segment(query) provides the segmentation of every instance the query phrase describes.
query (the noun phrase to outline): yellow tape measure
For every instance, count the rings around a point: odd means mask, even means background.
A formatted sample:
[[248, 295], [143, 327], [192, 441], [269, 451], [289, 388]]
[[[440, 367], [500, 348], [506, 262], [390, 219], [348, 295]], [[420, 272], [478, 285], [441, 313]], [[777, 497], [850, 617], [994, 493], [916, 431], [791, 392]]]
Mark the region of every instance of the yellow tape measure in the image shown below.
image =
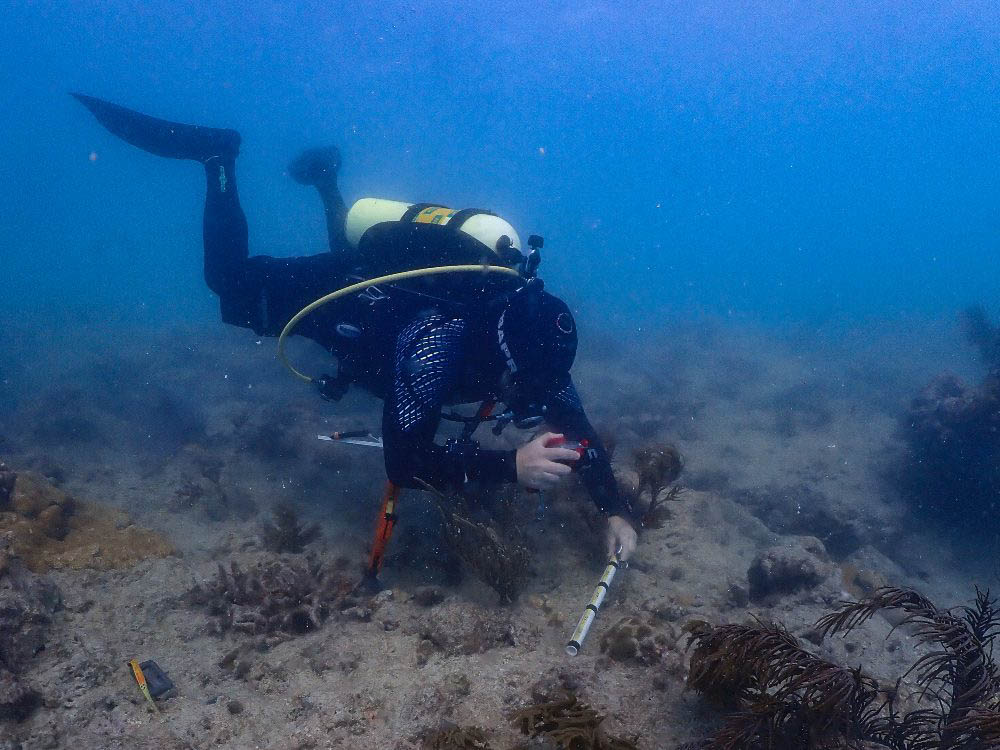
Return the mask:
[[149, 703], [153, 706], [154, 711], [160, 712], [159, 708], [151, 694], [144, 674], [137, 659], [131, 659], [128, 664], [138, 685], [140, 690]]

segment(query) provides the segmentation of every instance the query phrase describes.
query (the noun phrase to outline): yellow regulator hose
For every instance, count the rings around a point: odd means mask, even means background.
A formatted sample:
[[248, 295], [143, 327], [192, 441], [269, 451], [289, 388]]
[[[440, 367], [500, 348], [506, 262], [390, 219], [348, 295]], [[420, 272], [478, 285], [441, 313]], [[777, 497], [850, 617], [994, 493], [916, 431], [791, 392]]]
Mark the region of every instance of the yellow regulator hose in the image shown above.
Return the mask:
[[285, 326], [278, 339], [277, 357], [292, 374], [304, 382], [312, 383], [315, 379], [297, 370], [289, 361], [285, 353], [285, 342], [299, 322], [307, 315], [326, 304], [339, 298], [370, 287], [418, 277], [460, 272], [503, 273], [519, 277], [517, 270], [502, 266], [474, 264], [432, 267], [405, 271], [365, 280], [345, 287], [328, 294], [314, 301], [298, 312]]

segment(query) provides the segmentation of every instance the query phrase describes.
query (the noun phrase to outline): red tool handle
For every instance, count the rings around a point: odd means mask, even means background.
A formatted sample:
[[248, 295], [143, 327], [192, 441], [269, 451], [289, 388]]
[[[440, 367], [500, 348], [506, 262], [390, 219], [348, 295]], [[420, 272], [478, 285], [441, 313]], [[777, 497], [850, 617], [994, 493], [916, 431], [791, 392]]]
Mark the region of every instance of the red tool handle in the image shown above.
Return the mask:
[[582, 458], [589, 446], [589, 441], [585, 440], [579, 441], [575, 441], [567, 440], [565, 437], [561, 436], [551, 439], [546, 443], [546, 447], [563, 447], [576, 452]]

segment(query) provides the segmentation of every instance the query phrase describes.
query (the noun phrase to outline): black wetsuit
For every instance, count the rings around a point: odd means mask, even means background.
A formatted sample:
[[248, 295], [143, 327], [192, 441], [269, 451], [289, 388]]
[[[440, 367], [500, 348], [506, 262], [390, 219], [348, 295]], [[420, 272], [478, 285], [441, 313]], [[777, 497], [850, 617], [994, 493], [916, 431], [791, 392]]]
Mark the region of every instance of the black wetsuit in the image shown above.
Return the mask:
[[[337, 356], [342, 367], [349, 362], [351, 380], [384, 400], [382, 426], [386, 468], [389, 479], [400, 486], [416, 487], [415, 477], [440, 488], [458, 489], [468, 481], [516, 482], [515, 451], [485, 450], [474, 443], [450, 441], [444, 446], [434, 443], [443, 405], [493, 399], [505, 366], [481, 317], [431, 309], [415, 314], [412, 308], [398, 309], [375, 298], [354, 298], [357, 314], [373, 316], [375, 334], [355, 340], [338, 332], [336, 304], [322, 308], [302, 321], [295, 333], [310, 338]], [[341, 237], [331, 236], [331, 252], [299, 258], [249, 257], [247, 223], [239, 203], [233, 160], [213, 159], [205, 163], [208, 186], [204, 219], [205, 275], [209, 287], [219, 296], [223, 322], [252, 329], [259, 335], [277, 336], [292, 316], [310, 302], [355, 280], [352, 251]], [[572, 382], [548, 400], [546, 421], [569, 438], [589, 441], [590, 449], [579, 470], [598, 508], [610, 515], [628, 516], [631, 510], [620, 497], [607, 454], [585, 414]], [[328, 225], [344, 226], [340, 216]]]

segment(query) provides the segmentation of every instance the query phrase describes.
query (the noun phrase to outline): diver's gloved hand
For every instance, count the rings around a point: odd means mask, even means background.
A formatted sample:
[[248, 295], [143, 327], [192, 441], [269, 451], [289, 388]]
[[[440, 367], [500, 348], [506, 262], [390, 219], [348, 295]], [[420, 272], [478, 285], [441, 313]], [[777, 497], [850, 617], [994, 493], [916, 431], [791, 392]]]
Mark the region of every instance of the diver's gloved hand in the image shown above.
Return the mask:
[[548, 443], [560, 441], [563, 435], [547, 432], [536, 437], [516, 450], [517, 482], [528, 489], [541, 490], [550, 489], [566, 478], [572, 471], [571, 464], [580, 458], [579, 453], [568, 448], [555, 446], [549, 448]]
[[347, 393], [350, 385], [350, 380], [346, 378], [342, 378], [338, 376], [332, 376], [324, 373], [323, 375], [313, 381], [323, 399], [329, 401], [340, 401], [343, 396]]
[[621, 516], [609, 516], [606, 534], [607, 548], [609, 557], [614, 555], [619, 548], [618, 559], [625, 562], [635, 550], [637, 539], [636, 531], [630, 522]]

